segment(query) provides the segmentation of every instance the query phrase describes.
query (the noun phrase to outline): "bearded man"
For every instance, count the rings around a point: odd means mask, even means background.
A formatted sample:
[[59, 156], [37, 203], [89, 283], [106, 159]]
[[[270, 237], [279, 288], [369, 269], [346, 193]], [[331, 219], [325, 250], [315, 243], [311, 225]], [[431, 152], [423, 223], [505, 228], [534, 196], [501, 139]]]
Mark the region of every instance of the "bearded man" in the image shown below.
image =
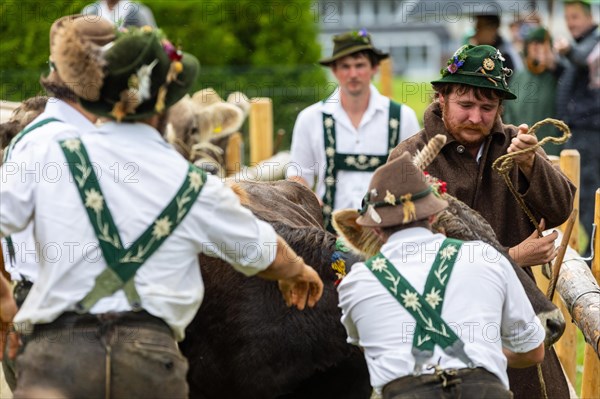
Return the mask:
[[[500, 156], [535, 146], [539, 142], [535, 136], [528, 133], [529, 127], [524, 124], [517, 127], [503, 124], [500, 118], [503, 100], [513, 100], [517, 97], [510, 89], [506, 80], [511, 73], [510, 69], [504, 67], [502, 54], [494, 47], [485, 45], [479, 46], [466, 45], [458, 49], [442, 72], [442, 78], [432, 82], [436, 95], [434, 103], [429, 106], [424, 115], [424, 129], [414, 136], [398, 145], [390, 155], [388, 162], [406, 151], [414, 154], [438, 133], [448, 136], [446, 144], [427, 169], [430, 174], [447, 182], [448, 192], [479, 212], [492, 226], [501, 244], [505, 246], [512, 258], [521, 266], [531, 266], [548, 262], [556, 256], [555, 241], [557, 232], [539, 238], [533, 224], [518, 204], [500, 174], [492, 169], [493, 162]], [[510, 180], [540, 225], [542, 230], [560, 225], [567, 219], [571, 211], [576, 188], [558, 168], [552, 165], [543, 149], [538, 149], [518, 155], [514, 159], [516, 165], [509, 174]]]

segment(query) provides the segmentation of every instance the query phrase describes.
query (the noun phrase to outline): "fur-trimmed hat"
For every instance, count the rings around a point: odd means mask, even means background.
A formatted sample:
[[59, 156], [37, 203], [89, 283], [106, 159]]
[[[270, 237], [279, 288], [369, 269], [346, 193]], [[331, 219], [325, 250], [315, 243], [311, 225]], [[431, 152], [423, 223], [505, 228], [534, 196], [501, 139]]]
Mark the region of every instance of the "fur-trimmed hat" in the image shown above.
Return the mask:
[[[50, 49], [50, 55], [49, 59], [50, 69], [49, 75], [44, 78], [44, 83], [67, 88], [74, 93], [76, 88], [89, 88], [86, 92], [88, 97], [92, 99], [97, 99], [99, 94], [98, 90], [91, 90], [95, 82], [103, 79], [103, 70], [96, 67], [101, 51], [101, 47], [115, 40], [115, 26], [105, 19], [94, 19], [84, 15], [78, 14], [59, 18], [52, 24], [49, 35]], [[84, 59], [79, 58], [79, 49], [83, 49], [89, 56]], [[68, 63], [68, 68], [57, 69], [56, 60], [60, 60], [61, 65]], [[69, 35], [62, 35], [65, 30], [73, 33]]]
[[71, 44], [68, 56], [56, 57], [55, 63], [62, 76], [75, 76], [82, 71], [77, 62], [87, 64], [85, 68], [89, 78], [84, 86], [75, 86], [73, 91], [79, 98], [84, 108], [97, 115], [121, 121], [141, 120], [162, 112], [183, 97], [195, 81], [199, 70], [199, 64], [196, 58], [175, 48], [164, 36], [161, 31], [149, 27], [125, 29], [117, 32], [115, 40], [100, 48], [91, 47], [88, 41], [77, 39], [78, 31], [67, 26], [56, 33], [56, 43]]
[[360, 217], [356, 220], [356, 224], [367, 227], [388, 227], [406, 224], [425, 219], [445, 209], [448, 205], [446, 201], [435, 195], [435, 190], [429, 185], [423, 172], [415, 166], [409, 153], [407, 151], [392, 161], [378, 168], [374, 173], [369, 186], [369, 190], [365, 196], [360, 212]]
[[380, 60], [390, 57], [389, 54], [375, 48], [372, 42], [371, 35], [364, 29], [357, 31], [347, 32], [334, 36], [333, 40], [334, 44], [333, 53], [331, 57], [325, 58], [319, 61], [320, 64], [324, 66], [329, 66], [339, 59], [344, 57], [361, 51], [368, 50], [370, 51]]
[[508, 85], [507, 78], [511, 76], [512, 70], [503, 66], [504, 58], [499, 50], [494, 47], [487, 45], [464, 45], [458, 49], [448, 61], [446, 67], [442, 68], [441, 72], [442, 78], [431, 82], [432, 84], [439, 83], [454, 83], [483, 88], [494, 90], [500, 93], [504, 99], [511, 100], [517, 98], [515, 94], [511, 91]]

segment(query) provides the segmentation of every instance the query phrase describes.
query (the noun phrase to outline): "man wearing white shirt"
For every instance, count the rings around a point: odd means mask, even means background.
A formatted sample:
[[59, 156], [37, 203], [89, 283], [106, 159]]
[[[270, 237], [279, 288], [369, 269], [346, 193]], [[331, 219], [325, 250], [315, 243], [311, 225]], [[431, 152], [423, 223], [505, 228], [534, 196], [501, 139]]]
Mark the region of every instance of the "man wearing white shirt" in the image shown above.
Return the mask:
[[339, 84], [337, 89], [328, 99], [310, 106], [299, 114], [294, 127], [291, 149], [291, 163], [287, 168], [287, 177], [315, 189], [316, 194], [322, 201], [325, 226], [329, 228], [331, 212], [336, 209], [359, 207], [373, 172], [378, 166], [385, 163], [387, 154], [401, 141], [417, 133], [420, 129], [416, 114], [410, 107], [396, 103], [379, 93], [371, 83], [372, 78], [377, 73], [379, 62], [389, 56], [373, 46], [370, 34], [363, 29], [357, 32], [348, 32], [334, 37], [334, 48], [332, 57], [319, 61], [322, 65], [330, 67]]
[[[87, 71], [88, 84], [72, 87], [83, 107], [94, 114], [115, 120], [102, 126], [100, 130], [83, 135], [74, 129], [65, 129], [51, 144], [32, 141], [29, 149], [13, 156], [1, 169], [0, 235], [13, 234], [33, 220], [35, 237], [43, 248], [38, 279], [13, 321], [19, 333], [29, 335], [23, 352], [17, 359], [18, 377], [15, 397], [25, 397], [28, 390], [36, 388], [56, 389], [67, 397], [187, 397], [187, 361], [180, 355], [176, 342], [183, 339], [185, 328], [195, 315], [204, 294], [197, 254], [203, 251], [223, 259], [244, 274], [278, 281], [285, 303], [303, 309], [305, 305], [313, 306], [320, 298], [323, 285], [316, 272], [292, 251], [269, 225], [257, 219], [220, 180], [189, 164], [163, 139], [157, 129], [166, 110], [186, 93], [197, 77], [199, 66], [194, 56], [174, 50], [156, 30], [145, 28], [119, 32], [109, 48], [79, 39], [80, 33], [72, 23], [57, 31], [58, 39], [71, 44], [68, 52], [60, 53], [54, 61], [65, 80], [77, 76], [82, 67]], [[52, 179], [29, 171], [33, 164], [58, 170]]]
[[[30, 151], [34, 144], [43, 148], [47, 147], [55, 140], [57, 135], [66, 130], [74, 130], [80, 134], [95, 130], [96, 116], [83, 109], [72, 89], [74, 81], [65, 82], [54, 66], [54, 59], [60, 50], [62, 43], [57, 43], [56, 33], [67, 25], [72, 25], [85, 40], [89, 40], [100, 47], [114, 40], [114, 26], [106, 21], [92, 21], [81, 16], [61, 18], [54, 22], [50, 30], [50, 54], [49, 61], [51, 68], [49, 75], [40, 79], [41, 84], [50, 96], [42, 113], [26, 126], [24, 130], [11, 141], [3, 156], [3, 162], [9, 162], [15, 157], [19, 158], [21, 154]], [[35, 237], [33, 223], [31, 222], [21, 231], [17, 232], [2, 240], [2, 252], [5, 258], [6, 269], [15, 285], [13, 292], [17, 305], [21, 306], [33, 283], [37, 280], [41, 258], [45, 249]], [[14, 390], [16, 385], [14, 362], [8, 357], [2, 364], [9, 387]], [[50, 167], [41, 174], [49, 176], [56, 171]], [[36, 167], [31, 165], [32, 171]]]
[[420, 397], [468, 398], [475, 397], [511, 398], [506, 367], [530, 367], [544, 359], [544, 329], [527, 299], [525, 292], [508, 260], [494, 248], [480, 241], [463, 242], [432, 233], [430, 226], [436, 214], [447, 207], [447, 202], [439, 197], [420, 170], [415, 167], [409, 153], [404, 153], [375, 172], [356, 223], [364, 228], [372, 229], [384, 243], [379, 253], [363, 263], [356, 263], [338, 287], [342, 319], [348, 335], [348, 342], [363, 348], [373, 388], [383, 394], [383, 399], [398, 399]]
[[101, 0], [87, 6], [82, 10], [82, 14], [89, 15], [96, 15], [120, 27], [134, 26], [141, 27], [146, 26], [157, 27], [153, 14], [150, 8], [138, 2], [119, 0]]

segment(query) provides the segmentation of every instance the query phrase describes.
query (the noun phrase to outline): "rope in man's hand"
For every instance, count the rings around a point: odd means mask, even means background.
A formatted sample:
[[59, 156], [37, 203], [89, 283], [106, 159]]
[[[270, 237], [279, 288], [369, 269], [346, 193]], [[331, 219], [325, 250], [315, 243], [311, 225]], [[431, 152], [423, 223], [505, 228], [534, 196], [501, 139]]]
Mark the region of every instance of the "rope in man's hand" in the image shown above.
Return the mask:
[[528, 148], [503, 155], [494, 161], [492, 168], [498, 172], [503, 177], [506, 184], [521, 208], [526, 214], [535, 227], [540, 237], [542, 236], [542, 232], [537, 221], [515, 188], [510, 179], [509, 174], [515, 164], [514, 159], [515, 157], [528, 152], [535, 151], [540, 147], [549, 142], [556, 144], [563, 144], [571, 137], [571, 133], [570, 129], [563, 121], [551, 118], [547, 118], [536, 123], [529, 129], [528, 134], [535, 135], [535, 132], [542, 126], [548, 124], [553, 125], [563, 132], [563, 135], [559, 137], [549, 136], [545, 137], [535, 145]]

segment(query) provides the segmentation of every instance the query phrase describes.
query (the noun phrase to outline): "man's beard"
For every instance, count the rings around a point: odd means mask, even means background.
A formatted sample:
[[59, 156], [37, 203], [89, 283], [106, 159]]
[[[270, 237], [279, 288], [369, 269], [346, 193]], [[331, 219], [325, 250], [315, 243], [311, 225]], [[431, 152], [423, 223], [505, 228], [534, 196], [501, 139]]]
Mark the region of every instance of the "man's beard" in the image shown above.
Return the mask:
[[[467, 146], [471, 145], [477, 145], [481, 143], [489, 134], [491, 130], [491, 126], [489, 127], [484, 124], [479, 123], [479, 124], [466, 123], [454, 124], [450, 123], [450, 118], [445, 117], [448, 113], [448, 104], [447, 102], [441, 107], [442, 115], [442, 119], [447, 130], [456, 140], [462, 144]], [[465, 142], [463, 138], [460, 133], [466, 130], [476, 131], [481, 134], [480, 139], [475, 142]], [[494, 123], [498, 121], [500, 117], [500, 107], [494, 119]]]

